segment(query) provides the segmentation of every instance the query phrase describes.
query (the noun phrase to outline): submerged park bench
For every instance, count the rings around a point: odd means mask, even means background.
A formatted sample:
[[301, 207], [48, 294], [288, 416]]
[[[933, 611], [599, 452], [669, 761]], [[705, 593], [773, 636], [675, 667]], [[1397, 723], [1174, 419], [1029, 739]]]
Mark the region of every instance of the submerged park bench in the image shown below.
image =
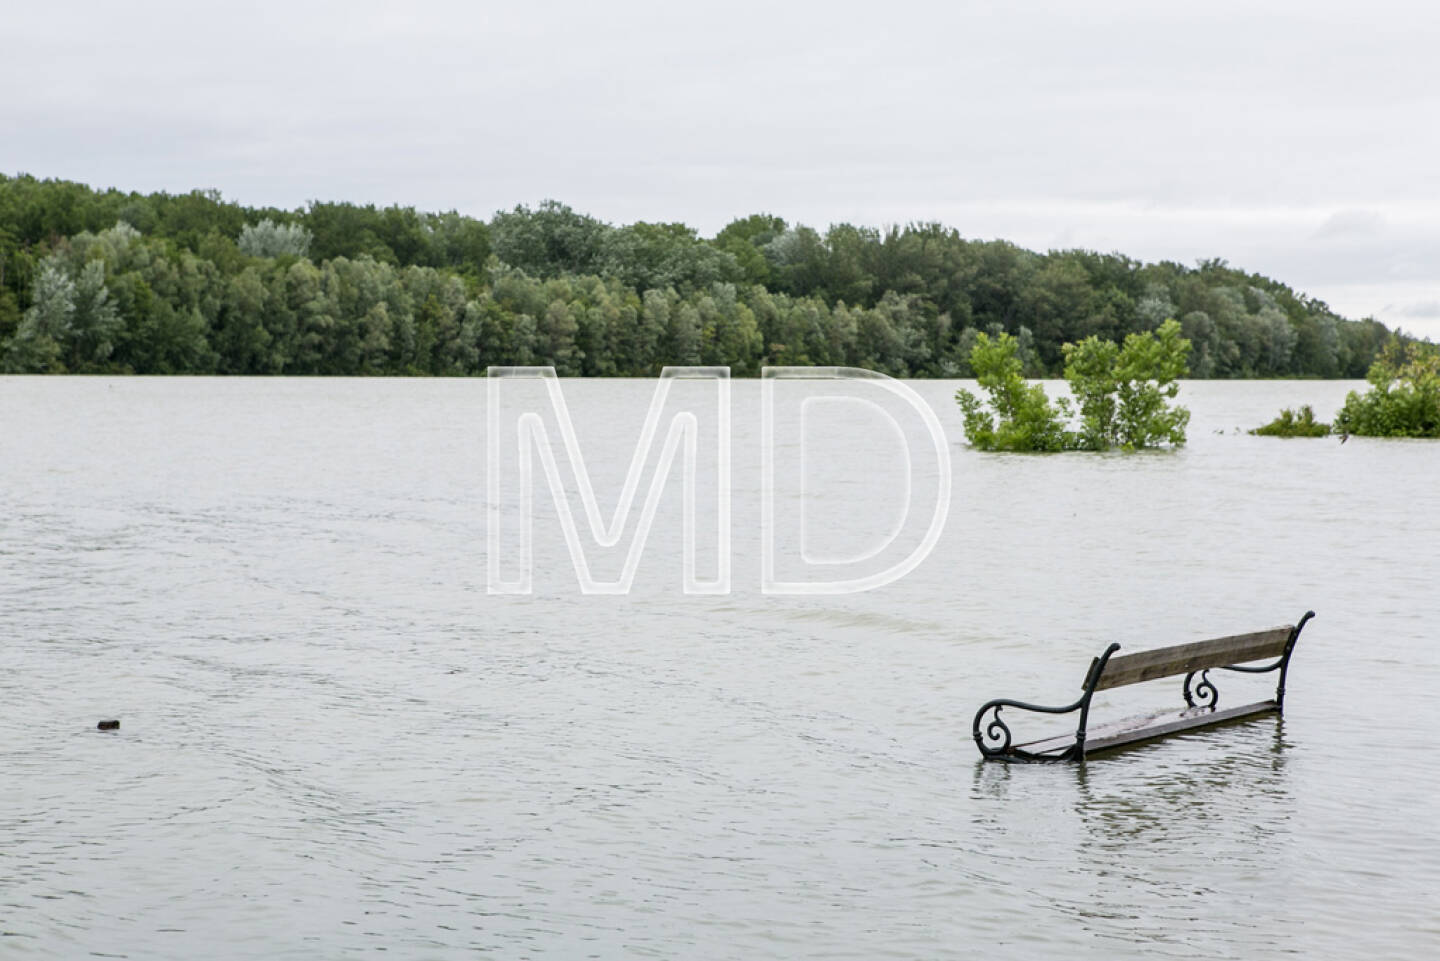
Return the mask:
[[[1202, 727], [1269, 712], [1283, 713], [1286, 677], [1290, 657], [1302, 628], [1315, 614], [1307, 611], [1297, 624], [1113, 657], [1121, 645], [1113, 643], [1091, 663], [1079, 701], [1063, 707], [1047, 707], [1006, 698], [990, 700], [977, 711], [971, 731], [985, 760], [1024, 761], [1082, 761], [1091, 754]], [[1182, 690], [1186, 708], [1126, 718], [1087, 730], [1091, 700], [1095, 692], [1178, 675], [1185, 674]], [[1256, 674], [1279, 671], [1275, 698], [1225, 709], [1218, 708], [1219, 694], [1208, 673], [1217, 669]], [[1080, 713], [1075, 732], [1015, 745], [1001, 712], [1006, 707], [1047, 714]], [[1275, 658], [1270, 664], [1249, 667], [1246, 662]]]

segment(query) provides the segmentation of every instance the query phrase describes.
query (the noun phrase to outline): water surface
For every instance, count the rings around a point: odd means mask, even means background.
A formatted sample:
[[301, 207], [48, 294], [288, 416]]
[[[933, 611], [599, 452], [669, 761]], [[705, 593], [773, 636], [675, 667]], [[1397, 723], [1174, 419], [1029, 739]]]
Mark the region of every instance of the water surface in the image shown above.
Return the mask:
[[[1440, 728], [1438, 443], [1365, 440], [1284, 441], [1236, 434], [1302, 402], [1328, 417], [1355, 383], [1187, 383], [1191, 443], [1180, 452], [1136, 455], [982, 456], [965, 448], [950, 383], [915, 382], [949, 433], [955, 502], [939, 546], [915, 572], [880, 591], [833, 597], [771, 597], [757, 591], [757, 383], [735, 383], [735, 591], [724, 597], [683, 596], [677, 584], [678, 533], [660, 523], [628, 597], [580, 596], [546, 503], [538, 501], [536, 594], [502, 598], [485, 593], [483, 381], [0, 378], [0, 956], [177, 958], [506, 957], [809, 958], [1424, 957], [1440, 942]], [[975, 706], [1000, 694], [1057, 703], [1073, 700], [1089, 658], [1115, 639], [1131, 650], [1289, 622], [1315, 608], [1292, 665], [1287, 713], [1067, 767], [981, 765], [968, 731]], [[635, 380], [565, 383], [603, 500], [612, 505], [652, 386]], [[829, 455], [858, 486], [894, 464], [843, 444]], [[1107, 693], [1098, 716], [1179, 695], [1162, 685]], [[888, 523], [879, 505], [829, 521], [850, 531]], [[103, 716], [123, 719], [115, 735], [93, 730]]]

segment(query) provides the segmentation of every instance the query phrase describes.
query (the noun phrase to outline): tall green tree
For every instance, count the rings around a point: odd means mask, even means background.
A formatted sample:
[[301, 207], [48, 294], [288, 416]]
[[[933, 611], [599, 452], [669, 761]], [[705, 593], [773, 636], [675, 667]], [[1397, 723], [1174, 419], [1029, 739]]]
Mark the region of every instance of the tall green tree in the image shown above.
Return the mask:
[[57, 258], [49, 258], [39, 266], [32, 303], [11, 340], [5, 353], [5, 369], [12, 373], [36, 373], [63, 372], [64, 343], [70, 335], [77, 294], [76, 287]]

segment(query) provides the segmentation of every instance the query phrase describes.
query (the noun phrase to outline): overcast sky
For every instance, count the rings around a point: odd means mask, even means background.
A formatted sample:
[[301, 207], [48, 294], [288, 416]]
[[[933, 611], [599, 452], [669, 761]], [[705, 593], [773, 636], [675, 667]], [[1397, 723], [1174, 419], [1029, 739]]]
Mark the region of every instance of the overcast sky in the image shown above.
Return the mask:
[[298, 3], [206, 5], [191, 3], [14, 3], [0, 15], [0, 169], [144, 191], [212, 187], [245, 204], [296, 207], [313, 198], [404, 204], [488, 217], [494, 210], [553, 197], [608, 221], [682, 220], [710, 235], [734, 217], [764, 211], [812, 225], [940, 220], [975, 238], [1003, 237], [1033, 248], [1082, 247], [1185, 262], [1216, 256], [1280, 279], [1353, 317], [1369, 315], [1440, 339], [1440, 6], [1420, 3], [1087, 3], [733, 2]]

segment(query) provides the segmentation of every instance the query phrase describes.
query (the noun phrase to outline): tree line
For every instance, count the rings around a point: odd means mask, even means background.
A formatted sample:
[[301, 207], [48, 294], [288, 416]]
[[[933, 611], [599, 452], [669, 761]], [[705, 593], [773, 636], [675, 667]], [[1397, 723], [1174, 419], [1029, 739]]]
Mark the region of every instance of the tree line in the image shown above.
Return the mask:
[[1056, 376], [1065, 368], [1063, 345], [1095, 337], [1118, 342], [1175, 318], [1189, 343], [1191, 377], [1363, 377], [1393, 332], [1372, 319], [1353, 321], [1274, 280], [1209, 259], [1192, 266], [1079, 250], [1033, 252], [1004, 241], [977, 241], [934, 222], [881, 229], [842, 224], [820, 231], [765, 214], [739, 218], [708, 239], [682, 223], [611, 225], [553, 201], [501, 211], [487, 222], [457, 213], [315, 201], [298, 210], [243, 207], [214, 191], [139, 194], [63, 181], [0, 175], [0, 371], [186, 374], [472, 375], [492, 365], [551, 365], [570, 376], [650, 376], [666, 365], [725, 365], [743, 377], [766, 365], [844, 365], [915, 377], [968, 377], [978, 338], [1009, 335], [1025, 376]]

